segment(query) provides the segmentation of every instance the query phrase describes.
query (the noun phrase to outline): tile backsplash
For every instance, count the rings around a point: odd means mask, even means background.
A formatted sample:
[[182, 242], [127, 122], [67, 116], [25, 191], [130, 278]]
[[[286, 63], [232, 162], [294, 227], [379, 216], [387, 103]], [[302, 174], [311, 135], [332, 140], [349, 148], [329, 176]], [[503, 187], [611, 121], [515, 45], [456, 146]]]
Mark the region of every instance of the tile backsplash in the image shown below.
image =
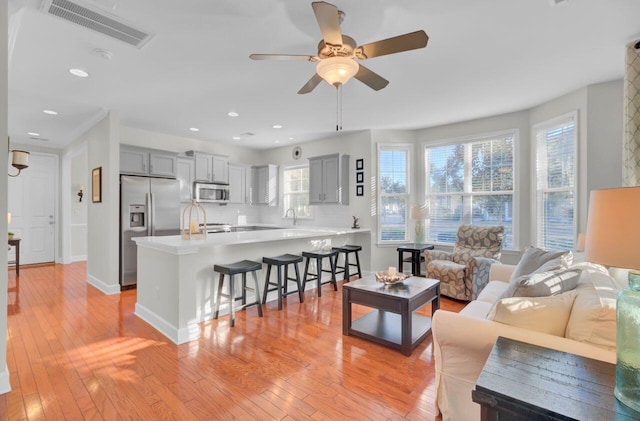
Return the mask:
[[[246, 205], [230, 204], [222, 206], [215, 204], [201, 204], [206, 212], [207, 223], [224, 223], [235, 225], [238, 223], [238, 216], [242, 215], [246, 216], [247, 224], [254, 224], [258, 223], [280, 225], [292, 225], [292, 219], [283, 219], [284, 211], [281, 207], [256, 206]], [[353, 222], [348, 206], [340, 205], [324, 205], [313, 207], [313, 218], [297, 218], [297, 226], [338, 227], [350, 227]], [[181, 206], [181, 218], [186, 205]]]

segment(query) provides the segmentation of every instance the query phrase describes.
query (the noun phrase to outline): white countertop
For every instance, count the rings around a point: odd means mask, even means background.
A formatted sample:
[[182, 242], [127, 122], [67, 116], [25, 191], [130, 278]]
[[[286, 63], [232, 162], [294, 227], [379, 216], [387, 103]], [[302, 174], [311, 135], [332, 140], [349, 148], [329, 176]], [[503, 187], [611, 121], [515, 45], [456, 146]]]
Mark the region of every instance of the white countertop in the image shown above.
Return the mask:
[[181, 235], [152, 237], [137, 237], [133, 238], [139, 247], [145, 247], [179, 255], [197, 253], [200, 248], [213, 246], [245, 244], [305, 238], [321, 238], [329, 236], [363, 233], [370, 233], [370, 229], [357, 229], [338, 227], [310, 227], [298, 226], [269, 230], [264, 230], [237, 232], [229, 232], [209, 234], [204, 239], [183, 239]]

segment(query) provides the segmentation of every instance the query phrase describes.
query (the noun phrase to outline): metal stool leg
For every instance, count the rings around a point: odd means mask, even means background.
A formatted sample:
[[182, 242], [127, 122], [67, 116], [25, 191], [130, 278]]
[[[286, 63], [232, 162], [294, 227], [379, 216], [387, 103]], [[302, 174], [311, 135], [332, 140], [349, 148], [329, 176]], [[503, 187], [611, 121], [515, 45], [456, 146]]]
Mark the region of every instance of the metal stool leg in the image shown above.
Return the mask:
[[242, 304], [243, 306], [246, 305], [246, 273], [242, 273], [242, 294], [241, 292]]
[[256, 271], [252, 271], [252, 275], [254, 280], [255, 287], [255, 291], [256, 303], [258, 309], [258, 313], [259, 317], [263, 317], [263, 314], [262, 305], [259, 298], [260, 296], [258, 280]]

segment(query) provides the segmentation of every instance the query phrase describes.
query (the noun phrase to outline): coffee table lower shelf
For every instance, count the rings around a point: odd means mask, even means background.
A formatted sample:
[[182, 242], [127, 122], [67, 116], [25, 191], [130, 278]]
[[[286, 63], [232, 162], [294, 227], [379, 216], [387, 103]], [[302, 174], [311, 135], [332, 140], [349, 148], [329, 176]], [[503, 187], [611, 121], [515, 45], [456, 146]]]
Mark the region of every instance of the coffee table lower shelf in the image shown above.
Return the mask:
[[[359, 337], [393, 348], [402, 349], [402, 338], [400, 326], [402, 325], [402, 317], [400, 314], [379, 310], [375, 310], [353, 321], [348, 335]], [[413, 314], [411, 328], [411, 341], [412, 347], [418, 344], [428, 336], [431, 331], [431, 318], [417, 314]]]

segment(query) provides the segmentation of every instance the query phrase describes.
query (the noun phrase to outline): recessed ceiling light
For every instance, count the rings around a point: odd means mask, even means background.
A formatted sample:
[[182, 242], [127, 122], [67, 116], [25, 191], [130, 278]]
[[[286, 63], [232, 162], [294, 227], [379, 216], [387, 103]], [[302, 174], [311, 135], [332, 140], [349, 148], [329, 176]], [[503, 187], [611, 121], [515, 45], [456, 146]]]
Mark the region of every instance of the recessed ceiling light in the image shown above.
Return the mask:
[[278, 144], [281, 142], [278, 140], [276, 140], [275, 143]]
[[45, 112], [43, 113], [50, 115], [58, 115], [58, 112], [57, 112], [53, 110], [50, 110], [46, 109], [42, 111]]
[[232, 112], [228, 112], [227, 115], [231, 117], [237, 117], [240, 115], [236, 112], [230, 111]]
[[78, 77], [85, 78], [89, 76], [89, 74], [85, 71], [81, 69], [71, 68], [73, 69], [69, 69], [69, 72], [73, 75]]
[[188, 129], [193, 132], [197, 132], [201, 129], [198, 128], [192, 127]]
[[233, 136], [232, 139], [235, 140], [239, 140], [242, 138], [238, 136]]
[[294, 138], [292, 137], [287, 138], [290, 140], [294, 140]]
[[278, 124], [271, 126], [275, 129], [281, 129], [283, 126], [279, 124]]
[[30, 136], [40, 136], [40, 134], [35, 132], [28, 132], [27, 134]]

